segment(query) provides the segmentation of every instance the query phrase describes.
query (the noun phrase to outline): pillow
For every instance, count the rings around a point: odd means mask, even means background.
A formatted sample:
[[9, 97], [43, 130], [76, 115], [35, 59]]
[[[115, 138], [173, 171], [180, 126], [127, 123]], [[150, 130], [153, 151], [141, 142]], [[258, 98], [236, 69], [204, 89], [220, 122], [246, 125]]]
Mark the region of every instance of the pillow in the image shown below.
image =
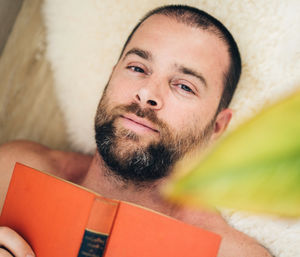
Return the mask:
[[300, 17], [300, 4], [296, 1], [281, 1], [277, 0], [255, 1], [250, 0], [238, 1], [230, 0], [222, 1], [222, 6], [218, 0], [202, 1], [179, 1], [155, 0], [149, 1], [143, 0], [137, 1], [81, 0], [46, 0], [43, 8], [44, 18], [47, 30], [47, 55], [53, 70], [56, 91], [59, 103], [65, 117], [69, 138], [75, 149], [85, 152], [92, 152], [95, 148], [93, 125], [94, 115], [103, 89], [107, 82], [113, 66], [116, 62], [126, 38], [139, 19], [149, 10], [158, 6], [171, 3], [188, 4], [207, 11], [222, 21], [231, 31], [239, 46], [242, 58], [243, 68], [241, 79], [231, 106], [235, 112], [232, 127], [258, 111], [264, 104], [274, 101], [277, 97], [287, 94], [294, 89], [295, 85], [300, 84], [300, 48], [300, 35], [299, 31]]

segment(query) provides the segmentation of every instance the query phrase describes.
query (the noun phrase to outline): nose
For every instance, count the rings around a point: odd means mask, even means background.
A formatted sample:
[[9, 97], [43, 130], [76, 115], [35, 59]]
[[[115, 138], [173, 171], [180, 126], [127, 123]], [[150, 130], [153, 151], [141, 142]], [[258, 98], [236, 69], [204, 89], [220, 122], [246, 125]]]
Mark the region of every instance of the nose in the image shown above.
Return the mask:
[[160, 94], [158, 86], [148, 84], [138, 89], [134, 96], [134, 100], [142, 106], [140, 107], [147, 108], [155, 109], [157, 110], [162, 108], [163, 102], [161, 94]]

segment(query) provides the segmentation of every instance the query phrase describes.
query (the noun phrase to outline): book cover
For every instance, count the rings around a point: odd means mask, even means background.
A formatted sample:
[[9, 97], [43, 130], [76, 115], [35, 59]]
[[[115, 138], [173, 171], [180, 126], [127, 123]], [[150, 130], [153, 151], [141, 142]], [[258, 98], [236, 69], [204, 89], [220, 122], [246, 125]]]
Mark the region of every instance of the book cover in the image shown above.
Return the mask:
[[101, 257], [132, 257], [137, 256], [141, 257], [166, 256], [216, 257], [221, 240], [220, 236], [208, 231], [184, 223], [175, 219], [130, 203], [105, 198], [89, 190], [56, 177], [17, 163], [12, 177], [0, 218], [0, 225], [10, 227], [19, 233], [32, 247], [38, 257]]

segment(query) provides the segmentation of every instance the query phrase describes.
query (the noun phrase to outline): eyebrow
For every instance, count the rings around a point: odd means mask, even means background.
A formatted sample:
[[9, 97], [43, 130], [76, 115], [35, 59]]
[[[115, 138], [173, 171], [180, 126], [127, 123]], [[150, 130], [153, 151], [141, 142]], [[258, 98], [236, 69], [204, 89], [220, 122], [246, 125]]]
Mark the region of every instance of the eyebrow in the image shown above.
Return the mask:
[[[206, 80], [202, 74], [198, 72], [191, 68], [186, 67], [186, 66], [175, 64], [176, 67], [179, 72], [188, 75], [190, 75], [196, 78], [206, 87], [207, 87], [207, 83]], [[153, 59], [151, 52], [138, 48], [133, 48], [130, 50], [124, 55], [123, 60], [128, 56], [131, 55], [136, 55], [146, 60], [150, 61], [154, 60]]]
[[148, 51], [138, 48], [133, 48], [127, 52], [124, 57], [123, 60], [128, 56], [131, 55], [136, 55], [146, 60], [150, 61], [154, 58], [152, 58], [152, 54]]
[[207, 83], [206, 80], [202, 74], [190, 68], [180, 65], [175, 65], [177, 66], [177, 70], [181, 73], [188, 75], [190, 75], [197, 78], [197, 79], [201, 81], [202, 84], [206, 87], [207, 87]]

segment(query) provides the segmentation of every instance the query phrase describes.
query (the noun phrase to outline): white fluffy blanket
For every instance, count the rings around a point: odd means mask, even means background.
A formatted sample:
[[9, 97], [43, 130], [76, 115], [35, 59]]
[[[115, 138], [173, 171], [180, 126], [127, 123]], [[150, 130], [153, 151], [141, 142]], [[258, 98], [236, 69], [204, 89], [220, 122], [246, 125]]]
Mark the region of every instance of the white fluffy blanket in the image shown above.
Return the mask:
[[[95, 147], [94, 143], [93, 120], [97, 104], [101, 96], [102, 89], [106, 83], [113, 65], [116, 61], [126, 37], [136, 23], [148, 10], [161, 5], [172, 3], [188, 4], [202, 9], [212, 14], [222, 21], [232, 32], [239, 45], [243, 62], [243, 71], [240, 83], [231, 106], [235, 111], [235, 116], [231, 128], [258, 111], [261, 107], [294, 90], [300, 83], [300, 2], [296, 0], [221, 0], [193, 0], [174, 1], [160, 0], [119, 1], [115, 0], [45, 0], [43, 11], [47, 30], [47, 55], [53, 70], [57, 96], [65, 117], [69, 137], [75, 149], [91, 153]], [[229, 223], [238, 229], [254, 237], [271, 250], [276, 257], [300, 257], [300, 220], [285, 220], [277, 218], [251, 216], [239, 213], [223, 212]]]

